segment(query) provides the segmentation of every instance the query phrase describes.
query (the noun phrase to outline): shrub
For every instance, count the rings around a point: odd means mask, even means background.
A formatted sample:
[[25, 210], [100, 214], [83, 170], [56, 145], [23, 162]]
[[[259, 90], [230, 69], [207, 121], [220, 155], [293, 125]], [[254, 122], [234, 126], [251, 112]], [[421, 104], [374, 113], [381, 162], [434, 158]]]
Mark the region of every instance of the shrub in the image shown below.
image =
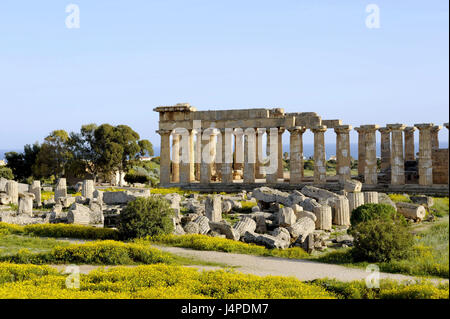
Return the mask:
[[368, 221], [357, 224], [352, 231], [355, 240], [354, 241], [353, 255], [356, 260], [361, 260], [377, 262], [386, 262], [395, 259], [408, 257], [414, 244], [413, 236], [407, 229], [407, 227], [397, 221], [376, 218]]
[[2, 178], [2, 177], [9, 180], [13, 180], [14, 178], [14, 176], [12, 170], [8, 167], [4, 166], [0, 166], [0, 178]]
[[120, 213], [119, 227], [118, 227], [121, 237], [125, 239], [134, 238], [141, 238], [147, 236], [152, 236], [156, 235], [167, 234], [173, 231], [173, 224], [171, 219], [174, 214], [173, 209], [171, 209], [168, 202], [164, 199], [157, 196], [152, 196], [147, 198], [141, 197], [136, 199], [128, 203], [127, 207]]
[[59, 246], [54, 248], [48, 253], [32, 253], [26, 250], [22, 250], [14, 255], [0, 257], [2, 261], [7, 261], [17, 263], [46, 264], [50, 263], [57, 264], [67, 264], [71, 263], [80, 264], [120, 265], [141, 264], [171, 263], [175, 260], [172, 255], [161, 251], [148, 245], [143, 245], [132, 243], [125, 243], [114, 241], [100, 241], [81, 244], [76, 244], [63, 247]]
[[46, 237], [56, 237], [54, 238], [62, 237], [86, 239], [118, 239], [119, 235], [117, 230], [108, 228], [98, 228], [90, 226], [63, 224], [34, 224], [23, 226], [16, 225], [0, 222], [0, 232], [7, 234], [21, 234]]
[[373, 219], [378, 218], [389, 220], [400, 220], [404, 223], [404, 217], [396, 212], [396, 209], [390, 205], [384, 204], [376, 204], [371, 203], [365, 204], [360, 206], [352, 211], [351, 216], [351, 223], [352, 227], [353, 227], [362, 222], [366, 222]]
[[145, 184], [148, 183], [150, 181], [150, 177], [146, 175], [135, 173], [127, 173], [124, 178], [127, 183], [132, 183], [130, 184], [139, 183]]

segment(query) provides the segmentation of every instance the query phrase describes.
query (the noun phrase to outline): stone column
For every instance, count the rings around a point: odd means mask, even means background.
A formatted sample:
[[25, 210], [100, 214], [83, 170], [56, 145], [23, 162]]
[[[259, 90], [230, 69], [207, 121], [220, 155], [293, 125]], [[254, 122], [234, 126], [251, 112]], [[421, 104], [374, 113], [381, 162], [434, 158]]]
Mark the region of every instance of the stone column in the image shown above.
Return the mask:
[[340, 196], [332, 201], [333, 219], [333, 223], [337, 225], [347, 226], [350, 225], [350, 210], [349, 201], [346, 196], [342, 195], [338, 195]]
[[194, 140], [195, 130], [190, 129], [187, 133], [181, 136], [181, 150], [180, 173], [180, 183], [187, 184], [193, 182], [195, 179], [195, 170], [194, 163], [195, 159], [194, 150]]
[[326, 157], [325, 148], [324, 133], [327, 129], [326, 125], [321, 125], [311, 129], [314, 134], [314, 183], [318, 184], [322, 184], [326, 183]]
[[349, 192], [347, 195], [347, 197], [349, 201], [350, 216], [354, 209], [358, 208], [359, 206], [364, 205], [364, 194], [360, 192]]
[[35, 203], [36, 207], [40, 207], [42, 206], [41, 191], [41, 182], [38, 180], [34, 180], [30, 188], [30, 193], [33, 193], [35, 197]]
[[260, 169], [261, 165], [262, 157], [259, 155], [262, 155], [262, 152], [260, 151], [260, 147], [262, 147], [262, 143], [260, 143], [260, 140], [262, 140], [262, 136], [265, 131], [265, 129], [261, 129], [255, 128], [255, 147], [256, 151], [255, 170], [255, 177], [256, 179], [260, 179], [264, 177], [264, 174], [262, 174]]
[[202, 132], [201, 144], [202, 152], [200, 168], [200, 183], [207, 184], [211, 183], [212, 172], [212, 168], [213, 162], [211, 148], [211, 141], [212, 129], [203, 129]]
[[195, 147], [195, 180], [200, 181], [200, 172], [201, 170], [200, 165], [201, 167], [202, 147], [201, 139], [202, 133], [202, 129], [198, 127], [195, 131], [196, 136]]
[[381, 171], [384, 172], [390, 170], [391, 153], [390, 144], [390, 131], [387, 127], [383, 127], [378, 129], [381, 134]]
[[332, 211], [330, 206], [326, 205], [322, 205], [313, 208], [313, 212], [316, 217], [315, 226], [316, 224], [316, 229], [323, 230], [331, 230], [332, 228]]
[[301, 183], [303, 178], [303, 147], [302, 136], [306, 129], [305, 127], [297, 126], [288, 129], [290, 133], [290, 184], [294, 184]]
[[232, 167], [233, 159], [233, 143], [232, 145], [233, 130], [230, 128], [224, 128], [220, 129], [222, 137], [222, 163], [221, 167], [222, 183], [233, 183], [233, 171]]
[[388, 124], [387, 127], [391, 130], [392, 134], [391, 159], [391, 185], [401, 185], [405, 184], [404, 162], [403, 145], [403, 138], [402, 133], [406, 126], [402, 124]]
[[220, 163], [217, 163], [216, 158], [217, 154], [217, 150], [216, 148], [217, 142], [216, 137], [218, 133], [216, 129], [213, 129], [211, 134], [210, 137], [210, 146], [211, 166], [211, 176], [213, 176], [217, 177], [218, 175], [218, 169], [220, 172]]
[[354, 128], [354, 130], [358, 132], [358, 175], [360, 176], [364, 176], [365, 158], [365, 132], [358, 127]]
[[237, 170], [242, 170], [243, 168], [244, 154], [243, 137], [243, 133], [242, 129], [235, 129], [234, 132], [235, 137], [235, 141], [234, 164], [234, 169]]
[[433, 185], [432, 158], [432, 132], [433, 123], [423, 123], [421, 124], [414, 124], [419, 130], [419, 151], [418, 160], [419, 182], [420, 185]]
[[352, 126], [348, 125], [340, 125], [334, 128], [336, 135], [336, 153], [337, 161], [336, 172], [338, 176], [340, 182], [342, 183], [346, 180], [351, 179], [351, 163], [350, 144], [350, 140], [349, 133], [352, 129]]
[[55, 188], [54, 198], [56, 202], [59, 198], [61, 198], [67, 197], [67, 188], [66, 179], [64, 178], [59, 178]]
[[405, 161], [415, 161], [415, 153], [414, 136], [414, 132], [417, 128], [413, 126], [409, 127], [406, 127], [404, 131], [405, 147]]
[[164, 186], [170, 184], [170, 136], [171, 130], [158, 130], [157, 133], [161, 135], [160, 154], [160, 185]]
[[256, 149], [256, 141], [254, 129], [250, 128], [246, 128], [244, 136], [244, 183], [255, 183], [255, 171]]
[[17, 182], [12, 180], [8, 180], [6, 184], [6, 193], [11, 199], [11, 204], [13, 204], [18, 205], [19, 201], [19, 197], [18, 184]]
[[172, 168], [172, 182], [177, 183], [181, 182], [180, 181], [180, 135], [174, 132], [172, 132], [172, 164], [171, 162]]
[[95, 188], [94, 187], [94, 181], [92, 180], [84, 180], [82, 184], [82, 196], [86, 198], [92, 199]]
[[367, 184], [373, 185], [377, 184], [378, 179], [377, 174], [377, 169], [376, 146], [376, 132], [380, 127], [377, 125], [364, 125], [359, 128], [364, 129], [365, 141], [365, 154], [364, 177], [364, 183]]
[[283, 165], [283, 154], [282, 135], [286, 129], [281, 127], [278, 130], [278, 174], [278, 178], [284, 180]]
[[[267, 136], [267, 154], [269, 158], [266, 169], [266, 182], [272, 184], [276, 184], [278, 181], [278, 161], [279, 157], [278, 152], [279, 148], [278, 147], [278, 139], [276, 138], [271, 138], [270, 134], [271, 135], [270, 131], [272, 130], [276, 132], [276, 133], [278, 137], [278, 128], [272, 128], [266, 130]], [[276, 166], [276, 171], [270, 172], [268, 168], [272, 168], [272, 166]]]
[[431, 137], [432, 149], [439, 149], [439, 141], [438, 134], [439, 132], [442, 128], [442, 126], [438, 125], [436, 125], [431, 128]]
[[364, 192], [364, 203], [367, 204], [372, 203], [377, 204], [379, 203], [379, 199], [378, 192]]

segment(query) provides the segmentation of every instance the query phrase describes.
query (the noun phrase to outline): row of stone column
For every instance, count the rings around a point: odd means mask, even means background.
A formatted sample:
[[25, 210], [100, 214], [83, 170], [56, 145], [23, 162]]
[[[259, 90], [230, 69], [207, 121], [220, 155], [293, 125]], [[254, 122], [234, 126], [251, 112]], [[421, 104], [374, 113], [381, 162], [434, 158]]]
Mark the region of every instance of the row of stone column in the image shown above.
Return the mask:
[[[173, 183], [180, 183], [184, 184], [196, 181], [203, 183], [210, 183], [213, 173], [219, 175], [223, 183], [233, 183], [233, 170], [243, 170], [243, 179], [245, 183], [254, 183], [255, 179], [266, 178], [266, 183], [276, 183], [283, 178], [282, 143], [282, 135], [286, 129], [281, 127], [268, 129], [260, 128], [254, 130], [254, 138], [240, 130], [232, 130], [232, 134], [225, 134], [225, 129], [207, 129], [209, 138], [202, 136], [202, 130], [198, 129], [185, 130], [181, 133], [176, 131], [164, 130], [157, 131], [161, 137], [160, 181], [162, 185]], [[290, 135], [290, 183], [295, 184], [302, 182], [304, 176], [303, 163], [303, 134], [307, 128], [300, 126], [288, 128]], [[353, 127], [346, 125], [340, 125], [335, 128], [336, 136], [337, 164], [337, 174], [341, 181], [351, 178], [350, 158], [350, 140], [349, 133]], [[324, 133], [328, 130], [326, 126], [322, 125], [311, 129], [314, 134], [314, 182], [318, 184], [326, 183], [326, 159]], [[262, 143], [262, 135], [267, 133], [267, 165], [263, 165], [263, 154], [259, 147]], [[232, 147], [232, 136], [234, 136], [234, 153]], [[209, 162], [204, 161], [204, 156], [209, 156]], [[221, 161], [214, 161], [218, 155]], [[184, 138], [188, 139], [184, 143], [180, 142]], [[193, 143], [196, 135], [197, 143]], [[183, 143], [185, 151], [181, 149]], [[172, 135], [172, 143], [169, 141]], [[216, 138], [219, 134], [221, 138]], [[216, 145], [219, 141], [221, 145]], [[220, 148], [220, 152], [216, 151]]]
[[[418, 163], [419, 185], [433, 185], [432, 166], [432, 150], [439, 148], [438, 132], [443, 127], [432, 123], [420, 123], [411, 127], [401, 124], [389, 124], [381, 128], [377, 125], [364, 125], [354, 129], [358, 132], [358, 174], [364, 177], [365, 184], [377, 184], [376, 145], [376, 131], [378, 130], [381, 134], [381, 172], [391, 172], [391, 185], [400, 185], [405, 184], [405, 161], [415, 161], [414, 130], [419, 129], [419, 142]], [[448, 122], [444, 125], [448, 128]]]

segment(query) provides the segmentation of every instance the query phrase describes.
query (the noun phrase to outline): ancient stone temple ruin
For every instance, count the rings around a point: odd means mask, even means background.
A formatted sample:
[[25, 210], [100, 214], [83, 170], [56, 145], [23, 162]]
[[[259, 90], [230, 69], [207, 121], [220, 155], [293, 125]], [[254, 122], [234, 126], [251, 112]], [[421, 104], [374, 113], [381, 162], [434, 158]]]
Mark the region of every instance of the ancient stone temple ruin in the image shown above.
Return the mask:
[[[253, 188], [265, 184], [280, 188], [297, 187], [308, 183], [330, 188], [352, 178], [362, 180], [366, 189], [401, 190], [416, 189], [432, 189], [437, 192], [448, 193], [448, 149], [439, 149], [438, 133], [442, 126], [427, 123], [415, 124], [409, 127], [403, 124], [387, 124], [382, 127], [374, 124], [353, 127], [338, 119], [323, 119], [317, 114], [313, 112], [285, 113], [282, 108], [268, 109], [264, 108], [231, 110], [199, 111], [188, 104], [178, 104], [174, 106], [162, 106], [154, 109], [159, 115], [159, 128], [157, 132], [161, 137], [160, 178], [161, 186], [177, 186], [208, 190], [217, 189]], [[327, 176], [324, 133], [328, 130], [333, 130], [336, 135], [336, 176]], [[314, 177], [304, 177], [303, 134], [308, 130], [314, 134]], [[351, 176], [350, 130], [358, 131], [358, 175]], [[289, 146], [290, 167], [287, 173], [283, 168], [282, 134], [289, 134]], [[419, 148], [417, 154], [414, 149], [414, 130], [419, 130]], [[381, 168], [377, 166], [377, 146], [378, 132], [380, 140]], [[264, 135], [266, 140], [264, 153], [262, 140]]]

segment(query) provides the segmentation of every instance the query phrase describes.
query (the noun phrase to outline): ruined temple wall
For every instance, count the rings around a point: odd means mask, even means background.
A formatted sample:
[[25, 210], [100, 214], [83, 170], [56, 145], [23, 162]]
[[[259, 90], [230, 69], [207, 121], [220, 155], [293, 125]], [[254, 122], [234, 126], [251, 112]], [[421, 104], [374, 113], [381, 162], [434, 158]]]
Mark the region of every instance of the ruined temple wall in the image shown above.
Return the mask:
[[448, 184], [449, 173], [448, 169], [449, 161], [449, 153], [448, 149], [434, 149], [432, 152], [433, 179], [433, 184]]

